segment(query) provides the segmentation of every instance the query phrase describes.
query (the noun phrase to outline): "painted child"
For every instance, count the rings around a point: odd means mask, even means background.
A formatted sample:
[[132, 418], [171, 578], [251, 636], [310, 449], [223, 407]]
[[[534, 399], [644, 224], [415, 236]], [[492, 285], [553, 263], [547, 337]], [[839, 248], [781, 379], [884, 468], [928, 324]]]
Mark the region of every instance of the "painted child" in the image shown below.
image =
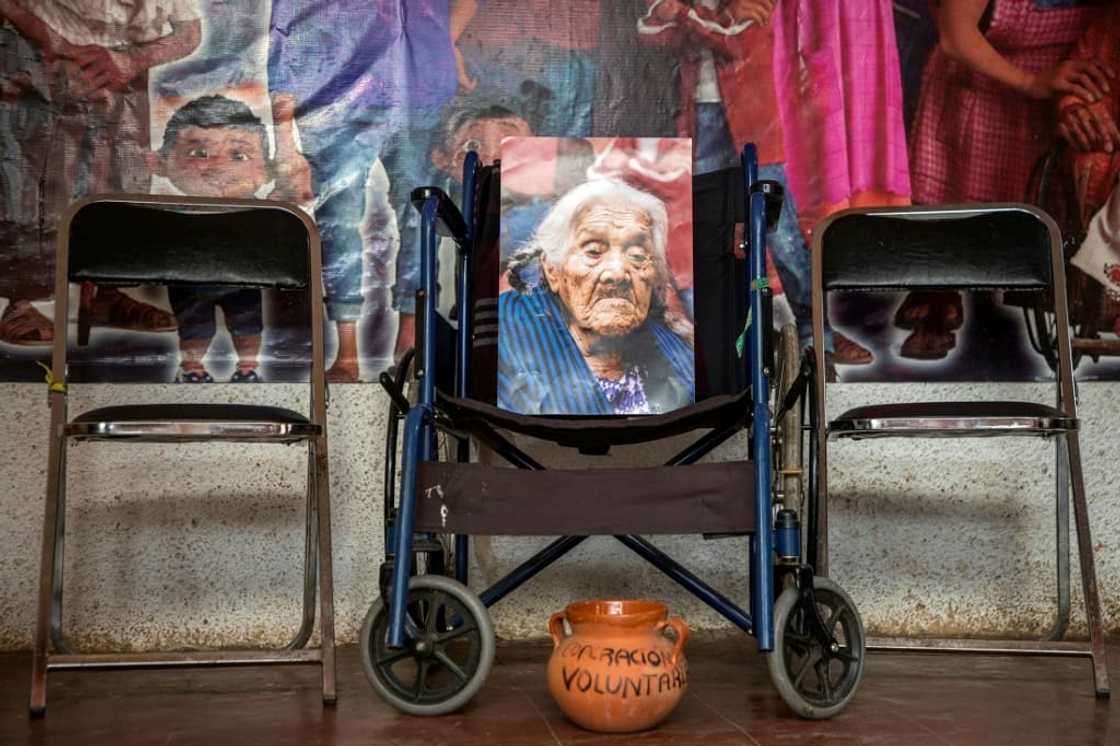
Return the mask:
[[[151, 157], [153, 174], [165, 178], [177, 192], [190, 195], [241, 198], [261, 197], [271, 182], [275, 185], [269, 197], [304, 202], [311, 198], [310, 169], [296, 148], [292, 126], [293, 104], [291, 97], [277, 96], [272, 99], [278, 157], [270, 160], [266, 126], [244, 103], [219, 95], [208, 95], [193, 100], [178, 109], [167, 123], [161, 148]], [[258, 288], [232, 288], [225, 286], [170, 286], [167, 292], [178, 324], [180, 365], [175, 381], [185, 383], [208, 383], [214, 380], [203, 363], [216, 333], [216, 309], [221, 309], [237, 355], [236, 368], [230, 380], [234, 383], [255, 383], [263, 380], [259, 372], [261, 340], [263, 330], [261, 292]]]

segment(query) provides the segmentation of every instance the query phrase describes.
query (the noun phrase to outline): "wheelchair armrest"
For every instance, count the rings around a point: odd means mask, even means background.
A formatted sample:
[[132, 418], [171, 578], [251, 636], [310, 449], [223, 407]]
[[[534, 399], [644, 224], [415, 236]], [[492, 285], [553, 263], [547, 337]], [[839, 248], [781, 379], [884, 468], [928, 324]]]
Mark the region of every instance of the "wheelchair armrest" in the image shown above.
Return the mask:
[[410, 201], [417, 210], [422, 210], [429, 197], [434, 197], [438, 198], [437, 219], [438, 223], [437, 230], [441, 235], [453, 238], [461, 244], [466, 240], [466, 223], [459, 209], [445, 192], [433, 186], [414, 188], [410, 195]]
[[775, 229], [779, 221], [784, 199], [784, 189], [779, 182], [770, 180], [762, 180], [754, 183], [751, 187], [751, 193], [761, 193], [764, 197], [766, 208], [766, 222], [767, 232]]

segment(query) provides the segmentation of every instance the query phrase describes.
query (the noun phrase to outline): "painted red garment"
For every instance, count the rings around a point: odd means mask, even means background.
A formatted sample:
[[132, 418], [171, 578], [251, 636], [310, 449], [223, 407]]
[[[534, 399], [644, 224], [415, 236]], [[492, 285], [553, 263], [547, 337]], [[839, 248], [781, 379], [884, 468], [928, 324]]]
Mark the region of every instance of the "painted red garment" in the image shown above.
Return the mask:
[[682, 110], [678, 120], [678, 135], [691, 138], [695, 131], [695, 93], [699, 77], [701, 59], [699, 49], [706, 46], [713, 53], [720, 94], [736, 150], [751, 141], [758, 145], [760, 165], [784, 162], [783, 142], [775, 89], [773, 66], [774, 42], [771, 28], [751, 21], [736, 22], [727, 11], [728, 2], [723, 2], [716, 11], [684, 3], [670, 21], [659, 20], [655, 13], [664, 0], [648, 0], [648, 11], [638, 22], [639, 38], [643, 43], [677, 49], [680, 55], [680, 85]]
[[668, 222], [666, 257], [675, 287], [682, 291], [691, 289], [694, 283], [693, 271], [692, 194], [691, 150], [685, 141], [669, 138], [658, 139], [656, 153], [643, 152], [636, 138], [613, 138], [605, 148], [599, 149], [595, 164], [589, 171], [589, 176], [618, 178], [637, 188], [657, 196], [666, 206]]
[[[1025, 198], [1032, 168], [1054, 143], [1056, 124], [1053, 103], [1031, 99], [952, 59], [937, 47], [927, 63], [911, 141], [911, 173], [914, 201], [921, 204], [982, 201], [1021, 201]], [[995, 0], [991, 22], [984, 36], [998, 52], [1019, 68], [1036, 73], [1051, 68], [1067, 57], [1102, 9], [1098, 6], [1041, 7], [1032, 0]]]
[[600, 0], [481, 0], [476, 21], [472, 23], [465, 37], [478, 43], [497, 47], [523, 43], [527, 40], [536, 40], [560, 49], [593, 50], [599, 46]]
[[[1087, 153], [1077, 153], [1074, 158], [1074, 170], [1076, 181], [1076, 190], [1082, 204], [1082, 216], [1085, 221], [1105, 204], [1114, 190], [1120, 173], [1120, 149], [1111, 153], [1099, 151]], [[1120, 7], [1115, 4], [1110, 6], [1105, 16], [1094, 22], [1071, 55], [1071, 59], [1096, 61], [1120, 76]], [[1120, 77], [1113, 81], [1110, 91], [1099, 101], [1091, 104], [1094, 109], [1111, 116], [1114, 121], [1120, 123]], [[1067, 95], [1060, 100], [1058, 107], [1060, 113], [1068, 108], [1085, 105], [1081, 99], [1074, 95]]]
[[799, 221], [805, 233], [831, 212], [848, 207], [909, 204], [911, 188], [903, 110], [902, 84], [891, 0], [868, 0], [829, 2], [814, 0], [779, 0], [770, 23], [774, 28], [774, 72], [784, 140], [786, 174], [798, 207]]

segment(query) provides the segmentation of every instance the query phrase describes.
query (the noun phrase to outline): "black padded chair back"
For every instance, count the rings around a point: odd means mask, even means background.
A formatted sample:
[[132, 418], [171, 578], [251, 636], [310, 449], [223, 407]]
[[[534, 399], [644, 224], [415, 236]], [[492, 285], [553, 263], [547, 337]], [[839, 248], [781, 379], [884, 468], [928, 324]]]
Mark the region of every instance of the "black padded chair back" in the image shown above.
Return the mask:
[[736, 340], [743, 330], [747, 313], [748, 274], [745, 257], [735, 251], [736, 226], [744, 222], [743, 181], [741, 167], [696, 175], [693, 180], [693, 243], [696, 397], [697, 401], [720, 395], [736, 395], [747, 386], [747, 362], [737, 354]]
[[246, 202], [244, 207], [208, 207], [204, 205], [139, 204], [131, 202], [94, 201], [77, 208], [70, 222], [68, 276], [71, 281], [90, 281], [106, 284], [216, 285], [285, 288], [305, 288], [310, 274], [307, 230], [298, 216], [284, 209], [260, 209], [267, 204]]
[[1038, 290], [1050, 286], [1053, 247], [1047, 222], [1042, 215], [1024, 206], [995, 206], [890, 209], [841, 213], [829, 221], [821, 232], [821, 283], [825, 291], [848, 290], [999, 289]]

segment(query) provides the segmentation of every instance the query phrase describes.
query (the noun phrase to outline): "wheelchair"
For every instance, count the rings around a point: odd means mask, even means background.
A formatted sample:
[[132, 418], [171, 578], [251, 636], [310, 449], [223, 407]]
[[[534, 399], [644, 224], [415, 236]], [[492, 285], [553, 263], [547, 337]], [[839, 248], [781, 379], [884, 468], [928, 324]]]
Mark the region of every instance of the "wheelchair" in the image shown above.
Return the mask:
[[[1069, 259], [1078, 251], [1085, 237], [1088, 219], [1100, 208], [1101, 204], [1085, 204], [1079, 193], [1078, 179], [1074, 171], [1074, 154], [1066, 145], [1059, 144], [1040, 159], [1032, 174], [1026, 201], [1039, 206], [1054, 218], [1061, 230], [1066, 263], [1067, 288], [1072, 338], [1072, 361], [1075, 369], [1086, 356], [1096, 363], [1103, 357], [1120, 356], [1120, 338], [1107, 338], [1100, 335], [1111, 333], [1120, 315], [1120, 302], [1110, 297], [1097, 282], [1069, 263]], [[1056, 322], [1047, 299], [1039, 299], [1037, 294], [1008, 293], [1005, 300], [1008, 304], [1021, 307], [1031, 346], [1044, 359], [1051, 370], [1056, 372], [1058, 363]]]
[[[743, 282], [735, 288], [744, 311], [726, 344], [744, 384], [739, 391], [701, 399], [694, 405], [665, 414], [633, 416], [528, 416], [506, 411], [474, 397], [485, 362], [478, 358], [480, 338], [496, 329], [496, 298], [475, 297], [479, 267], [496, 268], [496, 243], [485, 240], [493, 231], [497, 165], [482, 168], [472, 152], [464, 165], [462, 213], [445, 193], [433, 187], [414, 190], [411, 201], [422, 212], [421, 287], [417, 294], [417, 346], [392, 374], [380, 376], [390, 400], [385, 459], [385, 558], [379, 572], [380, 597], [370, 608], [360, 635], [361, 664], [374, 691], [401, 712], [421, 716], [443, 715], [466, 705], [483, 686], [495, 656], [495, 630], [486, 610], [593, 534], [612, 536], [756, 639], [780, 696], [796, 714], [809, 719], [827, 719], [843, 711], [855, 694], [864, 670], [865, 632], [856, 604], [837, 583], [812, 572], [817, 544], [815, 470], [816, 411], [813, 355], [803, 355], [792, 325], [775, 334], [765, 262], [765, 234], [777, 221], [782, 201], [781, 185], [759, 180], [755, 146], [747, 145], [732, 180], [743, 195], [735, 210], [745, 217]], [[746, 610], [656, 547], [643, 534], [692, 534], [743, 542], [750, 562]], [[611, 448], [703, 431], [697, 439], [660, 467], [547, 469], [502, 431], [602, 456]], [[468, 589], [469, 535], [561, 535], [480, 594]], [[455, 326], [436, 313], [438, 258], [440, 236], [455, 240]], [[697, 463], [707, 454], [739, 433], [749, 438], [748, 461]], [[472, 439], [517, 468], [497, 467], [471, 459]]]

